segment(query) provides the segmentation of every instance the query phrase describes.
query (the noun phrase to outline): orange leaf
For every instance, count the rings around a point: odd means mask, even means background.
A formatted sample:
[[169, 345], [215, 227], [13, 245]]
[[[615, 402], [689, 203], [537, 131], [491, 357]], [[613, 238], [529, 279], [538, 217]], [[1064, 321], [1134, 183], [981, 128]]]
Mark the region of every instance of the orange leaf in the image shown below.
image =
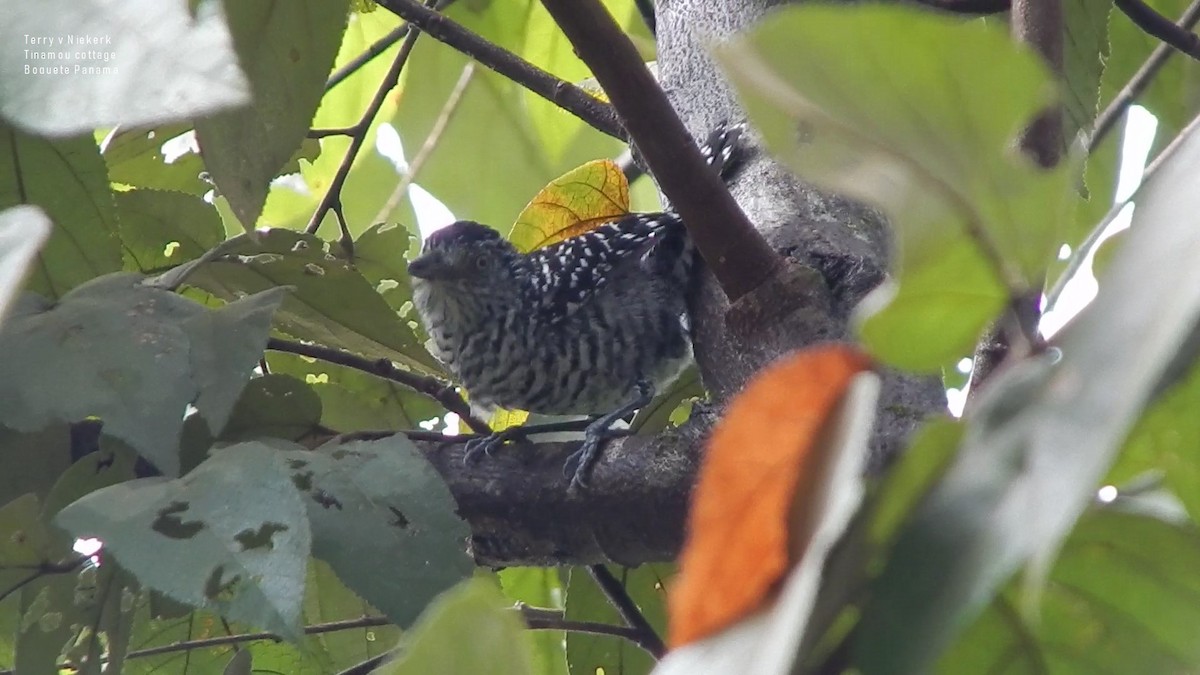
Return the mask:
[[616, 164], [604, 158], [586, 163], [552, 181], [535, 196], [518, 217], [513, 227], [510, 241], [521, 251], [530, 251], [584, 233], [604, 223], [617, 219], [629, 212], [629, 186], [624, 174]]
[[[771, 596], [789, 567], [802, 555], [808, 541], [788, 541], [794, 512], [803, 516], [820, 493], [815, 483], [822, 475], [829, 444], [821, 442], [824, 428], [855, 374], [871, 367], [867, 356], [846, 345], [831, 344], [808, 349], [777, 363], [758, 375], [734, 401], [712, 435], [692, 499], [687, 538], [680, 560], [680, 571], [669, 595], [670, 643], [675, 647], [706, 637], [752, 612]], [[801, 530], [810, 536], [815, 527], [808, 522]]]

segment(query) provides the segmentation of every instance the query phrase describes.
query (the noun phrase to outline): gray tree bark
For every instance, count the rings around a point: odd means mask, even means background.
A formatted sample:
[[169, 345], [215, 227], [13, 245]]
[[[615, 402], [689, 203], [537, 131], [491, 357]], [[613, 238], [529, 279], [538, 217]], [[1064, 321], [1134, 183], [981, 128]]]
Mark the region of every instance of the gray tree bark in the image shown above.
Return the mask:
[[[805, 185], [763, 153], [755, 155], [730, 189], [743, 211], [787, 262], [777, 276], [731, 305], [712, 276], [707, 274], [691, 303], [697, 364], [711, 399], [683, 427], [650, 437], [632, 437], [608, 444], [595, 467], [588, 491], [568, 491], [561, 465], [574, 444], [542, 443], [508, 449], [470, 467], [462, 465], [461, 445], [419, 444], [447, 481], [473, 531], [473, 551], [479, 563], [489, 565], [542, 565], [616, 562], [628, 565], [672, 559], [682, 545], [689, 494], [707, 437], [725, 405], [757, 371], [787, 353], [818, 342], [852, 339], [848, 320], [857, 302], [886, 277], [890, 238], [884, 218], [873, 210]], [[753, 24], [777, 4], [763, 0], [660, 0], [657, 8], [658, 66], [661, 84], [693, 137], [702, 138], [717, 122], [744, 118], [734, 96], [707, 52], [706, 43], [725, 38]], [[873, 444], [873, 467], [878, 468], [899, 451], [916, 425], [930, 414], [944, 410], [945, 400], [940, 378], [886, 373]]]

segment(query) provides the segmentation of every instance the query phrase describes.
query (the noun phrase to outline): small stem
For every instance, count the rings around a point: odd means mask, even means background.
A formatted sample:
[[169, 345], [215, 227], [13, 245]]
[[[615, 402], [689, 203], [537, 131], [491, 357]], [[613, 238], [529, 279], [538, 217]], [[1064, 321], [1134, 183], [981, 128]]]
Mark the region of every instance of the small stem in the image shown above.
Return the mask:
[[1000, 13], [1010, 10], [1010, 0], [914, 0], [920, 4], [948, 12], [975, 15], [986, 15]]
[[366, 50], [332, 74], [326, 82], [325, 90], [327, 93], [358, 70], [388, 49], [408, 34], [411, 24], [403, 23], [369, 46]]
[[[1094, 152], [1106, 136], [1115, 128], [1118, 121], [1122, 119], [1129, 106], [1139, 97], [1152, 82], [1154, 78], [1175, 51], [1169, 44], [1160, 44], [1153, 52], [1113, 100], [1097, 118], [1092, 133], [1087, 142], [1087, 151], [1089, 155]], [[1190, 31], [1200, 19], [1200, 0], [1193, 0], [1181, 16], [1176, 24], [1180, 30]]]
[[1141, 0], [1114, 0], [1114, 4], [1135, 24], [1146, 32], [1194, 59], [1200, 60], [1200, 36], [1182, 28], [1160, 14]]
[[661, 638], [645, 618], [620, 581], [602, 564], [586, 566], [597, 585], [631, 630], [640, 636], [639, 644], [657, 659], [662, 657], [666, 650]]
[[398, 83], [401, 72], [410, 55], [420, 31], [409, 30], [389, 70], [361, 118], [351, 129], [351, 142], [325, 194], [306, 227], [306, 233], [315, 234], [319, 228], [326, 214], [336, 205], [340, 204], [340, 196], [342, 188], [356, 157], [364, 143], [372, 122], [385, 102], [387, 95]]
[[45, 576], [72, 573], [81, 568], [91, 558], [85, 557], [58, 563], [46, 561], [34, 566], [10, 566], [0, 567], [0, 569], [9, 570], [30, 569], [32, 574], [18, 582], [0, 594], [0, 602], [25, 586]]
[[450, 412], [457, 414], [473, 432], [480, 434], [491, 434], [491, 429], [487, 424], [472, 415], [469, 404], [458, 395], [451, 384], [433, 377], [420, 375], [400, 369], [386, 359], [369, 359], [341, 350], [324, 346], [306, 344], [272, 337], [268, 339], [267, 349], [300, 355], [336, 364], [397, 382], [434, 400]]

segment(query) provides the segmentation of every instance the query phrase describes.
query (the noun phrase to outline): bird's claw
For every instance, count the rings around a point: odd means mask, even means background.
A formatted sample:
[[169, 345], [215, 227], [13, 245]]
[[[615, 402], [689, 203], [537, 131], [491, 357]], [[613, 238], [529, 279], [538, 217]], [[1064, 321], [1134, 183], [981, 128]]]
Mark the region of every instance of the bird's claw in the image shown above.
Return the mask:
[[589, 426], [585, 431], [584, 440], [581, 446], [567, 458], [563, 468], [564, 476], [570, 479], [569, 489], [588, 489], [588, 475], [598, 459], [604, 443], [608, 440], [628, 435], [628, 431], [624, 429], [614, 429], [601, 427]]
[[466, 443], [464, 447], [463, 464], [468, 465], [477, 460], [480, 453], [490, 457], [496, 449], [502, 446], [510, 440], [521, 437], [520, 427], [511, 427], [500, 431], [470, 439]]

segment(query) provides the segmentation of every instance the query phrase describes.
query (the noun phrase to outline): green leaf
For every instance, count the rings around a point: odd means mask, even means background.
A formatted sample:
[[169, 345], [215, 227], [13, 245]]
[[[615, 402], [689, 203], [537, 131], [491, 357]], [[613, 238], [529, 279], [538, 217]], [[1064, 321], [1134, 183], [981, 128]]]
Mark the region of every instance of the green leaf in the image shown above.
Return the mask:
[[412, 330], [353, 267], [330, 253], [327, 244], [314, 236], [285, 230], [276, 229], [259, 233], [259, 243], [245, 241], [231, 248], [229, 255], [201, 267], [187, 279], [189, 283], [226, 300], [278, 286], [293, 286], [295, 291], [285, 298], [276, 318], [277, 328], [293, 336], [328, 346], [341, 348], [371, 358], [387, 358], [425, 373], [441, 372], [434, 360], [416, 339]]
[[127, 263], [134, 269], [148, 273], [195, 259], [225, 239], [225, 230], [215, 209], [200, 198], [176, 192], [152, 190], [133, 190], [116, 193], [117, 210], [120, 216], [120, 234]]
[[[638, 675], [651, 672], [655, 662], [650, 655], [632, 643], [616, 637], [569, 632], [567, 636], [567, 656], [571, 675], [593, 675], [601, 669], [608, 675]], [[674, 566], [669, 564], [651, 564], [633, 568], [620, 568], [614, 574], [658, 634], [664, 637], [666, 626], [666, 581], [674, 572]], [[584, 569], [572, 568], [569, 580], [566, 603], [566, 616], [567, 620], [598, 621], [621, 626], [623, 621], [606, 597]]]
[[40, 208], [29, 206], [20, 206], [0, 211], [0, 321], [2, 321], [8, 306], [16, 292], [20, 288], [35, 255], [45, 242], [51, 231], [52, 225]]
[[890, 280], [863, 301], [856, 315], [860, 338], [877, 357], [900, 368], [917, 371], [931, 371], [972, 352], [979, 335], [1005, 305], [1008, 295], [991, 273], [977, 248], [965, 241], [948, 242], [942, 254], [924, 264], [913, 266], [897, 285]]
[[401, 641], [401, 654], [396, 660], [375, 671], [381, 675], [425, 675], [431, 673], [487, 673], [491, 675], [527, 675], [531, 673], [527, 632], [517, 614], [492, 581], [482, 578], [472, 578], [448, 591], [430, 605], [417, 624]]
[[1098, 111], [1101, 78], [1110, 55], [1108, 35], [1109, 16], [1113, 9], [1110, 4], [1090, 2], [1086, 0], [1069, 0], [1063, 4], [1064, 33], [1063, 72], [1064, 141], [1069, 145], [1080, 131], [1090, 134]]
[[[538, 608], [563, 609], [565, 587], [558, 568], [510, 567], [497, 572], [505, 597]], [[534, 667], [530, 672], [539, 675], [568, 675], [565, 647], [565, 632], [553, 630], [530, 631], [530, 641], [533, 645], [532, 658]]]
[[[376, 442], [329, 443], [314, 451], [290, 451], [285, 456], [294, 483], [304, 497], [313, 533], [313, 555], [331, 564], [343, 583], [402, 627], [410, 624], [434, 596], [472, 573], [475, 564], [466, 550], [471, 531], [456, 513], [457, 506], [442, 478], [406, 438], [397, 435]], [[378, 573], [379, 560], [388, 560], [387, 574]]]
[[1017, 567], [1031, 560], [1033, 581], [1043, 580], [1051, 558], [1109, 470], [1122, 441], [1145, 408], [1166, 367], [1174, 360], [1200, 315], [1200, 269], [1191, 263], [1200, 255], [1200, 233], [1190, 223], [1190, 215], [1200, 209], [1200, 193], [1190, 189], [1195, 164], [1200, 160], [1200, 134], [1189, 134], [1138, 193], [1133, 227], [1100, 283], [1099, 295], [1058, 337], [1058, 349], [1018, 365], [998, 376], [979, 400], [959, 454], [903, 532], [864, 609], [855, 665], [867, 674], [925, 672], [961, 624], [978, 613]]
[[1193, 672], [1200, 663], [1200, 602], [1200, 585], [1193, 571], [1200, 565], [1200, 540], [1194, 527], [1174, 525], [1152, 518], [1107, 508], [1084, 516], [1066, 543], [1040, 597], [1038, 616], [1030, 618], [1019, 612], [1019, 589], [1015, 583], [989, 606], [939, 662], [939, 673], [1051, 673], [1061, 674]]
[[311, 387], [291, 376], [274, 373], [252, 379], [244, 388], [220, 436], [224, 441], [251, 440], [265, 436], [295, 441], [312, 432], [322, 419], [322, 403]]
[[41, 517], [41, 506], [36, 494], [28, 493], [9, 502], [0, 507], [0, 596], [6, 595], [23, 580], [36, 572], [40, 564], [51, 561], [53, 553], [50, 543], [50, 536]]
[[185, 3], [135, 0], [113, 4], [99, 0], [47, 0], [36, 5], [15, 2], [4, 2], [5, 23], [0, 27], [0, 41], [12, 47], [0, 55], [0, 115], [36, 133], [61, 136], [119, 124], [141, 124], [185, 118], [249, 101], [249, 93], [235, 59], [223, 17], [211, 4], [200, 4], [193, 13]]
[[229, 0], [224, 3], [239, 60], [249, 78], [255, 105], [197, 120], [196, 133], [205, 163], [222, 195], [226, 197], [247, 232], [253, 229], [265, 202], [269, 185], [301, 145], [324, 91], [325, 78], [331, 70], [346, 23], [348, 7], [347, 0], [293, 0], [282, 4], [268, 0]]
[[[1036, 286], [1057, 248], [1071, 190], [1071, 172], [1064, 166], [1047, 172], [1013, 149], [1014, 136], [1053, 99], [1053, 90], [1039, 57], [1014, 45], [1006, 32], [988, 24], [963, 22], [910, 7], [805, 5], [778, 12], [746, 34], [713, 48], [718, 61], [730, 77], [756, 129], [760, 130], [769, 149], [802, 177], [832, 191], [878, 205], [892, 217], [899, 239], [898, 283], [902, 286], [925, 266], [937, 264], [941, 254], [967, 242], [977, 249], [991, 281], [981, 275], [940, 285], [944, 294], [990, 296], [998, 284], [1013, 295]], [[909, 347], [907, 366], [933, 370], [945, 363], [949, 352], [959, 355], [962, 332], [978, 333], [984, 324], [975, 315], [956, 321], [952, 345], [937, 331], [927, 330], [919, 346]], [[846, 34], [862, 38], [847, 43]]]
[[1110, 484], [1121, 485], [1147, 474], [1160, 475], [1164, 483], [1183, 504], [1193, 521], [1200, 522], [1200, 421], [1194, 413], [1200, 403], [1200, 369], [1193, 367], [1187, 378], [1157, 400], [1141, 419], [1128, 438], [1117, 462], [1107, 479]]
[[296, 491], [283, 458], [276, 450], [254, 442], [229, 446], [179, 480], [143, 479], [122, 483], [91, 493], [62, 510], [55, 521], [79, 537], [94, 536], [104, 541], [107, 550], [142, 583], [196, 607], [213, 609], [224, 615], [293, 638], [299, 635], [298, 620], [311, 535], [302, 500]]
[[192, 125], [188, 122], [152, 128], [116, 129], [102, 144], [102, 156], [107, 165], [110, 179], [115, 182], [146, 189], [179, 192], [199, 197], [213, 189], [212, 184], [202, 178], [205, 168], [200, 155], [195, 152], [187, 152], [167, 162], [162, 150], [165, 143], [192, 132]]
[[265, 345], [270, 318], [284, 289], [275, 289], [211, 310], [178, 295], [143, 284], [139, 275], [117, 274], [104, 276], [74, 290], [53, 306], [27, 295], [0, 333], [0, 351], [11, 357], [0, 361], [0, 423], [18, 431], [35, 431], [54, 421], [73, 422], [96, 416], [104, 421], [106, 433], [125, 441], [169, 476], [177, 473], [179, 438], [187, 405], [194, 403], [214, 430], [221, 428]]
[[27, 282], [27, 288], [52, 298], [60, 297], [73, 287], [102, 274], [121, 270], [121, 263], [115, 209], [104, 166], [90, 135], [53, 141], [33, 136], [0, 124], [0, 155], [11, 169], [0, 176], [0, 208], [28, 204], [39, 206], [55, 225]]
[[26, 493], [31, 492], [43, 498], [59, 477], [72, 463], [72, 434], [67, 425], [55, 424], [31, 433], [19, 433], [0, 426], [0, 504], [8, 502]]
[[[337, 672], [389, 651], [400, 637], [401, 629], [390, 625], [364, 627], [357, 630], [341, 630], [309, 635], [305, 639], [307, 651], [323, 661], [322, 673]], [[310, 559], [303, 613], [304, 624], [311, 625], [379, 615], [379, 611], [346, 587], [327, 563], [317, 559]]]
[[412, 288], [405, 253], [410, 250], [414, 235], [397, 224], [381, 223], [371, 227], [355, 240], [355, 250], [354, 263], [357, 270], [369, 281], [392, 308], [401, 313], [402, 318], [415, 319], [415, 315], [411, 311]]

